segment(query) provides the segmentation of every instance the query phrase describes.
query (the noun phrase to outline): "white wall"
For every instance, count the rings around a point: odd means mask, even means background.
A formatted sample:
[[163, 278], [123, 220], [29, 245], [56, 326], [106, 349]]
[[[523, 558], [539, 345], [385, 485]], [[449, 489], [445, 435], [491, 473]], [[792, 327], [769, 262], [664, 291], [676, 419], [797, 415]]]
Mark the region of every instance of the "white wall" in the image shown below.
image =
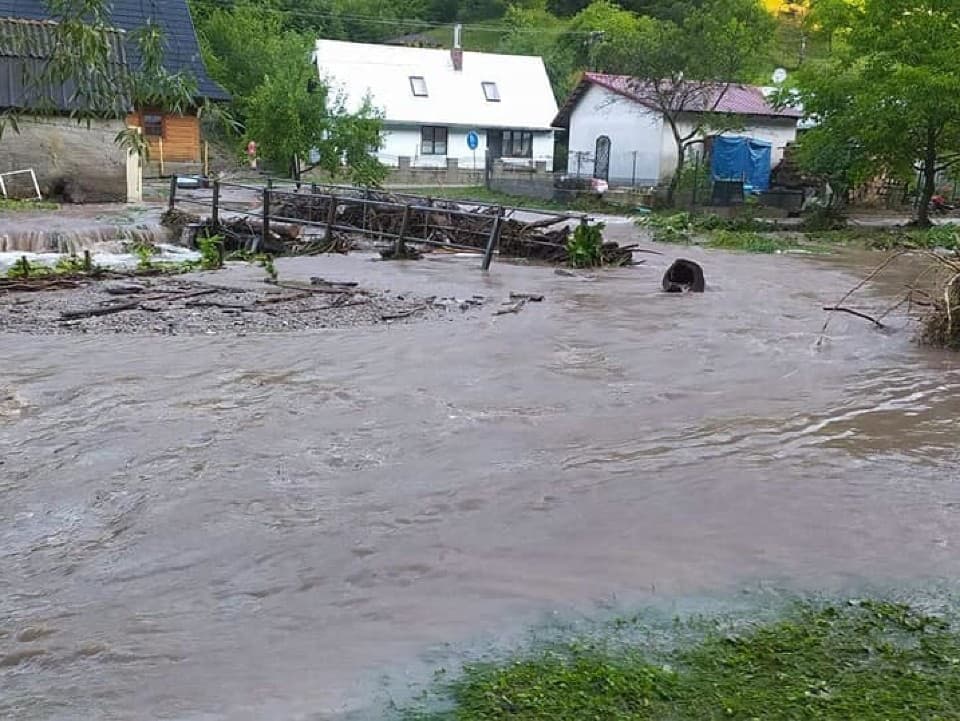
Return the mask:
[[[746, 136], [771, 143], [771, 168], [775, 167], [783, 157], [785, 146], [796, 139], [797, 127], [796, 119], [786, 118], [752, 118], [754, 119], [739, 130], [719, 134], [727, 136]], [[664, 123], [662, 140], [663, 154], [663, 163], [661, 169], [661, 178], [664, 182], [670, 179], [676, 167], [677, 157], [676, 145], [668, 123]], [[694, 124], [687, 120], [681, 120], [679, 124], [681, 135], [685, 136], [692, 131]], [[702, 152], [702, 146], [694, 146], [692, 152]], [[687, 160], [691, 160], [691, 149], [687, 151]]]
[[637, 185], [653, 185], [661, 175], [661, 137], [662, 119], [642, 106], [604, 88], [594, 85], [588, 89], [571, 114], [569, 125], [569, 141], [568, 174], [577, 172], [577, 151], [590, 155], [581, 159], [581, 175], [591, 175], [593, 171], [593, 158], [598, 137], [606, 135], [611, 141], [611, 162], [609, 178], [613, 184], [630, 184], [635, 178]]
[[[486, 131], [480, 128], [458, 127], [448, 127], [448, 143], [446, 156], [425, 155], [421, 153], [421, 133], [420, 126], [388, 126], [384, 130], [384, 143], [377, 155], [381, 162], [390, 167], [397, 167], [399, 157], [410, 157], [412, 167], [428, 168], [433, 167], [441, 168], [446, 167], [448, 158], [457, 158], [459, 167], [483, 169], [487, 144]], [[552, 168], [554, 143], [553, 132], [535, 131], [533, 135], [533, 161], [546, 161], [548, 169]], [[479, 134], [479, 144], [476, 152], [470, 150], [466, 138], [471, 129]], [[510, 163], [522, 163], [525, 161], [510, 159]]]
[[[669, 180], [675, 171], [677, 158], [676, 145], [669, 124], [664, 122], [661, 115], [604, 88], [594, 85], [588, 89], [571, 114], [569, 125], [569, 155], [567, 163], [567, 173], [577, 173], [577, 151], [584, 154], [580, 159], [580, 174], [586, 176], [592, 175], [596, 142], [599, 137], [605, 135], [611, 139], [611, 164], [609, 176], [612, 184], [652, 185]], [[743, 129], [728, 134], [733, 135], [744, 135], [772, 143], [771, 161], [774, 166], [782, 159], [785, 146], [796, 139], [796, 120], [787, 118], [756, 118]], [[680, 121], [680, 131], [682, 135], [688, 134], [694, 126], [688, 121]], [[702, 148], [695, 146], [693, 152], [702, 152]]]

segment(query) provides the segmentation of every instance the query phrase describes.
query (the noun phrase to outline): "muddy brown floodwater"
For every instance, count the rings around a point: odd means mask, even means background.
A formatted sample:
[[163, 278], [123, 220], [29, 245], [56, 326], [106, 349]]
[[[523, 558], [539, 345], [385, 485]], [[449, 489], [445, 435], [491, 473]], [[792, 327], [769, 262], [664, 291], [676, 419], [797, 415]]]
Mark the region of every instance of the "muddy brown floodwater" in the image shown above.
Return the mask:
[[[282, 277], [318, 276], [422, 295], [506, 297], [510, 290], [543, 293], [547, 299], [518, 313], [398, 326], [243, 337], [0, 337], [0, 572], [0, 717], [14, 719], [179, 719], [193, 721], [326, 719], [351, 710], [380, 711], [375, 692], [383, 675], [404, 678], [430, 648], [514, 629], [547, 610], [587, 608], [605, 597], [641, 603], [657, 597], [733, 592], [766, 579], [800, 590], [843, 589], [867, 582], [923, 583], [960, 574], [960, 493], [955, 421], [960, 413], [960, 373], [953, 357], [916, 349], [905, 329], [879, 334], [857, 318], [835, 317], [827, 344], [816, 350], [823, 306], [852, 285], [859, 268], [783, 256], [763, 257], [684, 250], [650, 258], [650, 266], [605, 272], [599, 281], [559, 277], [550, 269], [499, 264], [484, 278], [474, 260], [444, 258], [403, 265], [372, 263], [360, 255], [279, 262]], [[701, 296], [659, 294], [659, 273], [680, 253], [704, 262], [710, 290]]]

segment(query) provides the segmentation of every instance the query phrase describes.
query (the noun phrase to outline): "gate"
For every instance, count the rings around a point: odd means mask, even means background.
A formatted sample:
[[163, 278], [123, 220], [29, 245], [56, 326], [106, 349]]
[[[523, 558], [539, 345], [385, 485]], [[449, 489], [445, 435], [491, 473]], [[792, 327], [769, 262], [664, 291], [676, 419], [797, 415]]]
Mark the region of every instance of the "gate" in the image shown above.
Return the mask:
[[607, 181], [609, 180], [611, 142], [608, 136], [600, 136], [596, 142], [594, 173], [594, 178], [601, 179]]

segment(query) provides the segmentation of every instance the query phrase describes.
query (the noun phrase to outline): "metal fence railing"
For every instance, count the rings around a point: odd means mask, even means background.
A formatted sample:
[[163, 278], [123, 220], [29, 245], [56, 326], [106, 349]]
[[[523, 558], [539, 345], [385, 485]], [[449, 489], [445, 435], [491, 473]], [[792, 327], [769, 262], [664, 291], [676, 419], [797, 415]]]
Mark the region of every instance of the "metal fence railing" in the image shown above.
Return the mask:
[[[334, 232], [354, 234], [378, 240], [392, 241], [398, 255], [407, 243], [472, 251], [483, 250], [482, 269], [487, 270], [499, 245], [504, 223], [525, 214], [537, 216], [536, 227], [569, 221], [584, 223], [590, 221], [586, 214], [497, 205], [473, 200], [449, 200], [346, 186], [314, 183], [307, 184], [269, 178], [264, 185], [211, 180], [209, 197], [188, 197], [178, 193], [178, 180], [175, 175], [170, 182], [168, 209], [175, 210], [178, 204], [208, 209], [211, 226], [218, 227], [227, 216], [252, 218], [259, 223], [259, 238], [254, 238], [250, 249], [255, 252], [271, 238], [271, 224], [291, 224], [316, 228], [322, 231], [325, 240], [330, 241]], [[246, 191], [248, 200], [241, 202], [226, 200], [224, 190]], [[528, 236], [523, 242], [535, 245], [561, 246]], [[250, 200], [260, 202], [252, 206]]]

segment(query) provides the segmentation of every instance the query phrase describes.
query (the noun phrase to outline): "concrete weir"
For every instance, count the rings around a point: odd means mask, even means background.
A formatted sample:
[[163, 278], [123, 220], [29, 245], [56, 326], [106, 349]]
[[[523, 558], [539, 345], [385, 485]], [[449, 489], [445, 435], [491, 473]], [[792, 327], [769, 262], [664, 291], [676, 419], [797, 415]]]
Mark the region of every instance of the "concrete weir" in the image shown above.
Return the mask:
[[127, 243], [143, 243], [156, 244], [169, 242], [169, 232], [159, 225], [150, 226], [127, 227], [116, 225], [100, 225], [70, 229], [57, 228], [53, 229], [42, 229], [34, 227], [12, 228], [0, 228], [0, 252], [49, 253], [61, 253], [65, 254], [80, 253], [86, 250], [106, 250], [115, 243], [117, 252]]

